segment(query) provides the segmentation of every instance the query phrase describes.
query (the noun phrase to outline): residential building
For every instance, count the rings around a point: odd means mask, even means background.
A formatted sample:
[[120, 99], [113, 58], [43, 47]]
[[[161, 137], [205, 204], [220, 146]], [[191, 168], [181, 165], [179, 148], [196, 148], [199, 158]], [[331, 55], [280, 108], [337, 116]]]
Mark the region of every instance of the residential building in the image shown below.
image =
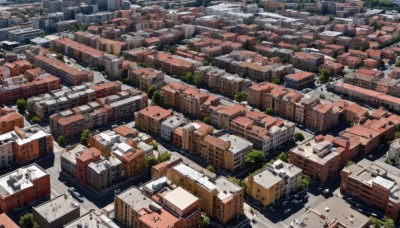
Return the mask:
[[172, 110], [167, 110], [162, 108], [158, 106], [150, 106], [148, 107], [143, 109], [139, 111], [136, 118], [135, 117], [136, 126], [140, 129], [144, 129], [142, 130], [158, 135], [162, 134], [161, 133], [161, 123], [173, 114]]
[[186, 190], [195, 196], [199, 196], [200, 202], [200, 207], [202, 210], [222, 224], [226, 224], [228, 222], [234, 217], [239, 216], [243, 214], [243, 202], [244, 192], [242, 188], [232, 183], [224, 177], [220, 177], [212, 183], [206, 176], [181, 163], [178, 165], [171, 168], [167, 171], [167, 179]]
[[396, 221], [398, 220], [400, 207], [400, 203], [398, 195], [397, 186], [399, 183], [399, 169], [379, 161], [372, 162], [364, 159], [357, 163], [344, 168], [341, 173], [341, 182], [340, 189], [342, 193], [360, 201], [365, 204], [381, 211], [387, 216]]
[[124, 178], [124, 174], [122, 164], [120, 160], [113, 156], [105, 159], [104, 158], [94, 162], [91, 162], [87, 167], [86, 179], [86, 183], [97, 191], [101, 191], [110, 187], [120, 182]]
[[14, 209], [23, 208], [28, 206], [36, 201], [51, 197], [50, 196], [50, 175], [43, 169], [35, 163], [18, 169], [17, 169], [9, 173], [0, 176], [0, 182], [3, 183], [2, 186], [3, 190], [0, 194], [0, 209], [1, 213], [11, 213]]
[[237, 171], [241, 169], [245, 166], [244, 160], [246, 155], [253, 149], [253, 144], [245, 139], [235, 135], [226, 134], [221, 136], [217, 138], [208, 134], [201, 143], [201, 155], [205, 158], [207, 163], [216, 168], [224, 169], [232, 172]]
[[174, 132], [176, 128], [180, 127], [188, 122], [182, 115], [174, 115], [169, 117], [161, 123], [161, 138], [167, 141], [171, 141], [172, 137], [172, 133]]
[[300, 90], [307, 88], [313, 88], [315, 85], [315, 77], [316, 77], [315, 73], [303, 71], [300, 71], [293, 74], [288, 74], [290, 75], [285, 76], [285, 87], [291, 88], [295, 89]]
[[169, 160], [164, 162], [158, 163], [160, 164], [155, 165], [151, 168], [151, 172], [152, 180], [155, 180], [160, 178], [166, 175], [167, 174], [167, 170], [178, 164], [182, 162], [182, 159], [180, 158], [173, 157]]
[[66, 224], [80, 217], [80, 206], [71, 195], [63, 194], [56, 197], [37, 206], [32, 207], [32, 212], [34, 221], [41, 227], [45, 228], [62, 227]]
[[390, 145], [390, 148], [388, 152], [387, 157], [388, 158], [392, 160], [393, 160], [395, 166], [398, 167], [400, 164], [400, 139], [394, 139]]
[[132, 187], [115, 196], [114, 200], [115, 210], [115, 218], [118, 222], [127, 227], [170, 227], [179, 227], [179, 219], [175, 217], [167, 211], [160, 206], [154, 202], [149, 198], [141, 193], [140, 190], [135, 187]]
[[78, 70], [78, 69], [68, 65], [55, 58], [33, 52], [30, 54], [33, 55], [32, 62], [34, 66], [39, 67], [44, 70], [48, 73], [56, 76], [60, 79], [62, 84], [64, 84], [68, 86], [72, 86], [79, 85], [85, 82], [92, 82], [94, 76], [93, 72], [84, 70]]
[[370, 226], [370, 222], [369, 218], [365, 215], [351, 208], [346, 204], [342, 203], [338, 198], [332, 197], [306, 211], [299, 217], [293, 220], [290, 225], [291, 228], [301, 228], [305, 227], [314, 228], [318, 228], [326, 226], [326, 225], [331, 227], [334, 226], [355, 227], [366, 228]]
[[89, 210], [88, 212], [75, 220], [65, 225], [64, 224], [64, 228], [75, 228], [83, 224], [87, 225], [88, 227], [109, 228], [115, 228], [119, 226], [115, 223], [109, 218], [100, 212], [96, 211]]
[[356, 125], [347, 129], [340, 135], [349, 139], [354, 138], [361, 142], [360, 143], [360, 153], [364, 154], [365, 155], [369, 155], [376, 148], [377, 148], [380, 142], [382, 135], [381, 133], [367, 126], [361, 125]]
[[112, 153], [116, 157], [122, 162], [122, 166], [123, 174], [120, 174], [126, 179], [140, 174], [145, 170], [146, 166], [146, 154], [144, 150], [140, 149], [136, 149], [132, 147], [126, 143], [119, 143], [115, 148]]
[[230, 124], [232, 120], [239, 116], [243, 116], [244, 115], [246, 111], [244, 106], [239, 104], [234, 104], [230, 106], [221, 105], [212, 108], [211, 115], [211, 124], [217, 128], [221, 128], [227, 130], [231, 129], [230, 128]]
[[322, 183], [335, 176], [339, 173], [340, 165], [340, 154], [336, 152], [336, 148], [329, 142], [324, 140], [318, 142], [314, 141], [308, 142], [293, 149], [289, 153], [289, 158], [292, 164], [299, 168], [303, 170], [304, 173], [308, 175], [312, 178], [322, 182]]
[[300, 189], [302, 174], [302, 170], [291, 164], [286, 163], [278, 159], [272, 164], [268, 164], [264, 170], [259, 173], [252, 175], [248, 177], [248, 184], [247, 191], [249, 195], [258, 201], [264, 206], [268, 206], [272, 203], [274, 203], [282, 197], [289, 197], [293, 193]]
[[20, 29], [9, 30], [7, 33], [9, 42], [10, 41], [13, 41], [23, 43], [29, 43], [29, 42], [32, 38], [44, 36], [44, 32], [42, 29], [26, 28]]
[[0, 109], [0, 132], [1, 134], [9, 132], [13, 130], [16, 126], [20, 128], [23, 128], [24, 126], [24, 117], [20, 114], [14, 110]]
[[164, 76], [165, 74], [161, 71], [156, 70], [152, 68], [145, 68], [137, 67], [139, 68], [130, 69], [128, 73], [128, 76], [131, 84], [143, 91], [147, 91], [149, 88], [153, 86], [159, 89], [164, 85]]
[[[181, 128], [177, 128], [176, 130], [180, 129], [182, 130], [182, 134], [180, 136], [176, 136], [175, 138], [179, 137], [182, 140], [178, 140], [180, 141], [182, 145], [182, 149], [188, 151], [193, 154], [200, 155], [201, 151], [201, 143], [206, 136], [213, 133], [214, 129], [213, 127], [202, 122], [198, 121], [194, 121], [194, 122], [187, 124]], [[174, 140], [177, 141], [176, 139]]]

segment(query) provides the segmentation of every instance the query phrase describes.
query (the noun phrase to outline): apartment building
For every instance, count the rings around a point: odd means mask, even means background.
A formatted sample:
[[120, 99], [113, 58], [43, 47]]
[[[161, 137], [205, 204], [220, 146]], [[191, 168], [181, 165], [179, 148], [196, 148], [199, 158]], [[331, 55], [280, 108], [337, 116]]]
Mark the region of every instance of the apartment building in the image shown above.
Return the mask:
[[[319, 99], [315, 101], [317, 103], [308, 104], [304, 101], [303, 106], [298, 105], [296, 112], [299, 113], [299, 112], [304, 113], [302, 119], [304, 119], [304, 126], [323, 132], [327, 130], [336, 126], [338, 122], [339, 114], [338, 110], [336, 108], [333, 104], [329, 102], [325, 102]], [[302, 116], [300, 113], [297, 117]], [[304, 108], [307, 110], [300, 110]]]
[[344, 168], [341, 173], [341, 182], [340, 189], [342, 193], [360, 201], [367, 205], [382, 211], [385, 215], [397, 221], [399, 217], [400, 207], [400, 201], [399, 201], [397, 185], [399, 184], [399, 169], [396, 168], [382, 162], [377, 161], [373, 162], [364, 159], [357, 163]]
[[135, 119], [136, 126], [140, 129], [158, 135], [162, 134], [161, 133], [161, 123], [173, 114], [172, 110], [167, 110], [162, 108], [158, 106], [150, 106], [148, 107], [143, 109], [138, 112], [138, 114]]
[[293, 74], [288, 74], [290, 75], [285, 76], [284, 80], [285, 82], [285, 87], [292, 88], [297, 90], [301, 90], [307, 88], [313, 88], [315, 85], [315, 77], [316, 77], [315, 73], [303, 71], [300, 71]]
[[126, 50], [128, 46], [126, 42], [123, 42], [106, 38], [86, 32], [80, 31], [78, 31], [74, 33], [74, 40], [78, 42], [107, 53], [119, 56], [121, 55], [122, 51]]
[[56, 76], [60, 79], [62, 84], [69, 86], [74, 86], [79, 85], [85, 82], [92, 82], [94, 76], [93, 72], [84, 70], [79, 70], [66, 64], [55, 58], [33, 52], [30, 54], [33, 55], [33, 64], [35, 67], [39, 67], [44, 70], [48, 73]]
[[124, 178], [124, 174], [122, 164], [120, 160], [113, 156], [106, 159], [101, 159], [97, 161], [91, 162], [87, 167], [86, 180], [86, 184], [92, 187], [97, 191], [101, 191], [114, 185], [120, 182]]
[[19, 228], [19, 226], [12, 220], [6, 215], [8, 214], [2, 213], [0, 215], [0, 224], [3, 224], [5, 227], [10, 228]]
[[5, 104], [10, 104], [14, 105], [17, 100], [22, 98], [23, 99], [27, 99], [32, 96], [36, 96], [56, 89], [60, 89], [60, 79], [52, 75], [46, 74], [43, 74], [29, 82], [26, 82], [21, 75], [21, 83], [13, 83], [13, 85], [4, 86], [0, 86], [0, 103]]
[[304, 173], [308, 175], [312, 178], [322, 182], [322, 183], [335, 176], [339, 173], [340, 167], [340, 154], [336, 150], [332, 143], [324, 140], [318, 142], [314, 141], [308, 142], [293, 149], [289, 153], [289, 157], [292, 164], [299, 168], [303, 170]]
[[364, 154], [365, 155], [369, 155], [373, 150], [377, 148], [380, 142], [380, 140], [383, 135], [379, 132], [367, 126], [361, 125], [355, 125], [355, 126], [348, 128], [342, 133], [341, 132], [341, 136], [351, 139], [352, 138], [357, 139], [360, 143], [360, 153]]
[[150, 66], [156, 69], [162, 69], [166, 74], [173, 75], [177, 75], [182, 76], [188, 72], [193, 72], [196, 67], [200, 67], [203, 65], [201, 62], [191, 59], [182, 57], [177, 55], [173, 55], [170, 53], [162, 52], [164, 53], [160, 53], [153, 55], [149, 55], [145, 56], [145, 63], [146, 63]]
[[[174, 132], [172, 141], [175, 146], [179, 141], [182, 149], [194, 154], [199, 155], [200, 155], [201, 151], [201, 143], [206, 136], [213, 133], [214, 129], [213, 127], [204, 123], [200, 121], [195, 121], [187, 124], [182, 127], [177, 128]], [[178, 130], [179, 134], [176, 133]]]
[[282, 87], [279, 87], [275, 89], [270, 93], [266, 93], [265, 96], [266, 109], [272, 109], [276, 115], [289, 120], [298, 122], [300, 122], [296, 120], [296, 103], [297, 103], [302, 99], [303, 95], [300, 93], [294, 90], [288, 89], [286, 89]]
[[24, 126], [24, 117], [13, 109], [8, 109], [0, 108], [0, 133], [3, 134], [14, 130], [15, 127], [23, 128]]
[[34, 207], [32, 207], [32, 212], [34, 221], [41, 227], [46, 228], [61, 227], [70, 222], [80, 217], [80, 206], [71, 195], [62, 194], [52, 199]]
[[314, 227], [322, 227], [329, 223], [332, 226], [340, 226], [343, 224], [351, 224], [351, 226], [356, 227], [365, 228], [370, 227], [370, 219], [365, 215], [351, 208], [340, 200], [334, 197], [330, 197], [330, 198], [323, 202], [306, 211], [302, 215], [295, 219], [291, 223], [289, 227], [293, 228]]
[[167, 141], [171, 141], [173, 132], [179, 127], [183, 126], [184, 125], [189, 121], [185, 119], [183, 115], [175, 115], [177, 114], [174, 115], [169, 117], [161, 123], [161, 138]]
[[248, 88], [247, 95], [248, 93], [247, 101], [249, 105], [260, 108], [264, 109], [266, 106], [266, 94], [271, 93], [271, 91], [277, 87], [279, 86], [275, 84], [267, 82], [261, 82], [263, 83], [258, 83], [254, 84]]
[[200, 201], [200, 208], [209, 215], [215, 218], [219, 223], [225, 224], [230, 221], [234, 217], [239, 216], [243, 214], [243, 202], [244, 192], [242, 188], [232, 183], [224, 177], [220, 177], [216, 180], [212, 182], [204, 175], [181, 163], [178, 165], [171, 168], [167, 171], [167, 178], [174, 184], [176, 184], [195, 196], [199, 197]]
[[51, 131], [55, 133], [59, 136], [63, 136], [66, 140], [69, 140], [75, 138], [79, 136], [83, 130], [91, 128], [91, 124], [90, 119], [86, 116], [80, 114], [65, 116], [58, 114], [60, 113], [56, 113], [50, 116], [50, 125]]
[[208, 108], [211, 106], [215, 106], [219, 104], [219, 98], [203, 90], [198, 89], [195, 87], [188, 87], [180, 93], [179, 94], [179, 111], [186, 114], [196, 117], [202, 117], [207, 114], [204, 114], [208, 112]]
[[243, 116], [244, 115], [246, 111], [244, 106], [239, 104], [234, 104], [230, 106], [220, 105], [216, 107], [212, 107], [211, 116], [211, 124], [217, 128], [221, 128], [227, 130], [229, 130], [231, 121], [237, 117], [239, 116]]
[[122, 176], [126, 179], [140, 174], [145, 170], [146, 166], [145, 159], [146, 161], [146, 154], [144, 150], [138, 148], [134, 148], [129, 145], [126, 143], [118, 143], [112, 153], [112, 154], [122, 162], [122, 168], [124, 175]]
[[201, 143], [201, 156], [205, 158], [208, 164], [212, 165], [213, 167], [227, 170], [233, 172], [241, 169], [245, 167], [244, 159], [247, 154], [253, 150], [253, 144], [245, 139], [234, 135], [225, 134], [217, 138], [208, 134]]
[[95, 101], [96, 99], [114, 95], [121, 91], [121, 84], [118, 82], [107, 82], [103, 83], [99, 83], [93, 84], [86, 83], [82, 85], [73, 87], [69, 90], [70, 89], [65, 89], [53, 91], [47, 94], [39, 95], [41, 96], [32, 97], [27, 100], [28, 104], [28, 108], [29, 112], [40, 117], [42, 119], [47, 119], [51, 115], [55, 113], [63, 111], [67, 109], [82, 105]]
[[104, 52], [85, 45], [71, 40], [67, 38], [61, 38], [50, 41], [50, 47], [53, 49], [74, 59], [77, 61], [81, 61], [87, 64], [100, 69], [104, 69], [111, 77], [116, 78], [120, 78], [122, 74], [124, 62], [123, 57], [118, 57], [114, 55], [105, 53]]
[[118, 222], [127, 227], [154, 227], [158, 226], [167, 227], [179, 227], [180, 223], [178, 218], [175, 217], [170, 213], [157, 204], [149, 198], [141, 193], [141, 191], [135, 187], [132, 187], [115, 196], [114, 200], [115, 214], [115, 218]]
[[249, 176], [248, 180], [248, 184], [247, 191], [249, 195], [258, 201], [264, 206], [268, 206], [269, 204], [274, 203], [282, 197], [289, 197], [293, 193], [299, 190], [301, 184], [302, 170], [291, 164], [282, 161], [278, 159], [272, 164], [268, 164], [266, 168], [260, 173]]
[[230, 126], [230, 132], [237, 135], [243, 137], [253, 143], [255, 149], [261, 150], [268, 153], [271, 149], [275, 149], [284, 144], [293, 140], [293, 137], [295, 129], [295, 124], [288, 121], [284, 121], [279, 119], [265, 114], [260, 112], [252, 111], [254, 112], [247, 112], [245, 117], [238, 117], [231, 121]]
[[357, 99], [368, 103], [375, 106], [383, 106], [387, 108], [395, 111], [399, 111], [400, 109], [400, 98], [399, 98], [392, 96], [387, 95], [383, 93], [371, 90], [366, 89], [346, 83], [341, 83], [337, 82], [333, 87], [335, 91], [344, 94], [348, 95], [349, 97]]
[[170, 182], [165, 176], [158, 179], [148, 182], [142, 186], [142, 193], [146, 196], [150, 197], [164, 209], [173, 215], [181, 221], [178, 227], [197, 227], [199, 226], [201, 214], [199, 206], [199, 199], [187, 191], [180, 187], [177, 187], [170, 183]]
[[178, 108], [180, 104], [180, 100], [179, 99], [180, 93], [189, 87], [185, 84], [176, 82], [171, 82], [173, 83], [169, 83], [161, 88], [161, 92], [162, 102], [164, 105], [169, 106], [173, 108]]
[[16, 163], [21, 164], [40, 157], [44, 156], [53, 152], [53, 139], [52, 135], [38, 125], [32, 125], [24, 128], [19, 128], [17, 125], [14, 130], [1, 135], [0, 134], [1, 150], [2, 160], [0, 166], [5, 167], [12, 165]]
[[128, 72], [128, 77], [130, 81], [130, 83], [138, 88], [143, 91], [147, 91], [149, 88], [153, 86], [159, 89], [164, 85], [164, 72], [156, 70], [152, 68], [144, 68], [138, 67], [136, 68], [130, 69]]
[[0, 194], [0, 209], [1, 213], [11, 213], [15, 209], [24, 208], [28, 206], [32, 203], [36, 201], [41, 200], [45, 198], [50, 197], [50, 175], [43, 169], [35, 163], [33, 164], [17, 169], [9, 173], [0, 176], [0, 182], [3, 183], [2, 186], [3, 190]]
[[390, 145], [390, 148], [387, 155], [387, 158], [392, 159], [394, 163], [394, 165], [399, 166], [400, 164], [400, 139], [394, 139]]
[[237, 74], [232, 74], [228, 73], [224, 70], [209, 66], [204, 66], [196, 69], [195, 74], [198, 74], [202, 76], [202, 81], [207, 87], [216, 91], [226, 96], [232, 97], [239, 92], [244, 90], [251, 85], [251, 80], [242, 78]]
[[308, 70], [317, 69], [317, 68], [319, 65], [324, 63], [324, 55], [319, 54], [315, 53], [295, 52], [293, 56], [292, 57], [291, 62], [295, 67], [298, 65], [300, 65], [302, 69]]

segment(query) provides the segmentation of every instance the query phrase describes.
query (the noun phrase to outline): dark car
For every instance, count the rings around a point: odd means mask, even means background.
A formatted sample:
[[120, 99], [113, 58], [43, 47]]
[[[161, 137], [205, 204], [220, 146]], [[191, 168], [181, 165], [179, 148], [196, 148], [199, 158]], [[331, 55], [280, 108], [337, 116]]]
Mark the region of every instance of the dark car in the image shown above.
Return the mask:
[[70, 194], [74, 194], [72, 193], [76, 191], [74, 187], [70, 187], [69, 189], [68, 187], [68, 191]]
[[82, 196], [79, 194], [81, 193], [79, 193], [75, 191], [75, 192], [72, 193], [72, 194], [79, 202], [83, 202], [84, 200]]

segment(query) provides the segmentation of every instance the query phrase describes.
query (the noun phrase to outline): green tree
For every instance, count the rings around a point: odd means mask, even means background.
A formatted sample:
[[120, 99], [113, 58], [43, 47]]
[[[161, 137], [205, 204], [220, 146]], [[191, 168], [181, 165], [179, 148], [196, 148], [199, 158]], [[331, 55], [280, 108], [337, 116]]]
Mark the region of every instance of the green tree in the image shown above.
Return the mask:
[[65, 56], [59, 53], [56, 54], [56, 59], [60, 60], [61, 62], [65, 63], [64, 57]]
[[271, 82], [275, 84], [280, 85], [281, 83], [280, 79], [276, 78], [274, 78], [274, 80], [273, 78]]
[[309, 176], [305, 174], [303, 174], [302, 177], [301, 184], [300, 188], [303, 189], [304, 189], [308, 188], [309, 184], [310, 184], [311, 180]]
[[213, 166], [209, 165], [206, 169], [211, 172], [214, 173], [215, 173], [215, 168]]
[[320, 96], [320, 99], [325, 99], [325, 95], [324, 94], [320, 94], [319, 98]]
[[157, 158], [153, 155], [152, 155], [148, 157], [146, 157], [146, 162], [145, 160], [146, 164], [146, 167], [150, 168], [157, 164], [158, 164], [158, 162]]
[[238, 92], [238, 93], [234, 95], [234, 99], [238, 102], [242, 102], [247, 100], [247, 94], [243, 92]]
[[143, 62], [139, 63], [139, 66], [145, 68], [149, 67], [148, 66], [148, 64]]
[[394, 133], [394, 137], [397, 138], [395, 139], [400, 138], [400, 131], [397, 131]]
[[395, 64], [396, 67], [400, 67], [400, 61], [397, 61]]
[[267, 115], [273, 115], [274, 114], [274, 110], [271, 108], [267, 108], [265, 112], [263, 112]]
[[393, 165], [394, 163], [393, 159], [387, 158], [386, 157], [385, 162], [386, 164]]
[[246, 166], [251, 167], [261, 167], [263, 164], [265, 159], [265, 155], [263, 151], [255, 150], [253, 150], [245, 156], [245, 162]]
[[86, 130], [83, 130], [81, 134], [80, 143], [86, 146], [87, 146], [90, 133], [90, 130], [88, 129], [84, 129]]
[[41, 118], [37, 116], [34, 116], [32, 119], [33, 122], [37, 124], [41, 122]]
[[201, 214], [200, 227], [203, 228], [208, 228], [210, 225], [210, 219], [208, 215], [206, 213], [202, 212]]
[[206, 124], [210, 125], [211, 123], [211, 118], [207, 116], [205, 117], [204, 117], [202, 121]]
[[300, 132], [296, 132], [294, 135], [295, 141], [303, 141], [305, 139], [303, 134]]
[[156, 90], [153, 94], [152, 99], [152, 103], [156, 105], [160, 105], [161, 103], [161, 92], [158, 90]]
[[130, 80], [129, 77], [126, 77], [122, 79], [122, 82], [125, 84], [129, 85], [130, 84]]
[[154, 142], [152, 142], [148, 145], [151, 145], [153, 148], [153, 150], [158, 150], [158, 144], [157, 143], [153, 141]]
[[33, 219], [33, 215], [32, 213], [28, 213], [20, 217], [19, 224], [21, 227], [22, 228], [39, 228], [39, 226], [36, 222], [35, 223]]
[[285, 162], [288, 162], [288, 157], [286, 153], [285, 152], [281, 152], [276, 158], [281, 160]]
[[318, 81], [321, 83], [325, 83], [328, 82], [330, 77], [329, 72], [327, 69], [323, 68], [322, 70], [321, 68], [319, 79], [318, 77]]
[[346, 165], [346, 167], [351, 165], [355, 163], [351, 160], [347, 160]]
[[58, 137], [57, 141], [59, 145], [64, 145], [65, 143], [65, 137], [61, 135], [59, 136]]
[[160, 154], [159, 155], [158, 163], [159, 163], [170, 160], [171, 158], [171, 154], [168, 152], [166, 151]]
[[154, 92], [158, 89], [154, 86], [150, 86], [150, 88], [148, 88], [147, 93], [149, 98], [152, 99]]
[[183, 76], [182, 80], [189, 84], [194, 84], [194, 76], [192, 72], [188, 72]]
[[194, 76], [194, 85], [198, 86], [196, 87], [201, 87], [201, 86], [203, 82], [203, 76], [201, 72], [196, 72]]
[[394, 221], [390, 218], [385, 216], [383, 220], [381, 220], [375, 217], [371, 216], [369, 218], [372, 226], [375, 228], [379, 228], [383, 227], [386, 228], [394, 228], [395, 226]]
[[24, 99], [18, 99], [16, 103], [16, 106], [18, 110], [21, 114], [24, 114], [26, 110], [28, 107], [27, 101]]

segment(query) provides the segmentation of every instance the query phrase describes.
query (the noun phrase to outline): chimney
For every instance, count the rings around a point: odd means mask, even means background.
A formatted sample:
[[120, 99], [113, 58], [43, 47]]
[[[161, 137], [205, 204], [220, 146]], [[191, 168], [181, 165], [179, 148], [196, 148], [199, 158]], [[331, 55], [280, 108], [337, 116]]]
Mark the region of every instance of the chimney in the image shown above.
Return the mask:
[[345, 147], [345, 151], [349, 151], [350, 149], [350, 140], [347, 140], [346, 143]]

